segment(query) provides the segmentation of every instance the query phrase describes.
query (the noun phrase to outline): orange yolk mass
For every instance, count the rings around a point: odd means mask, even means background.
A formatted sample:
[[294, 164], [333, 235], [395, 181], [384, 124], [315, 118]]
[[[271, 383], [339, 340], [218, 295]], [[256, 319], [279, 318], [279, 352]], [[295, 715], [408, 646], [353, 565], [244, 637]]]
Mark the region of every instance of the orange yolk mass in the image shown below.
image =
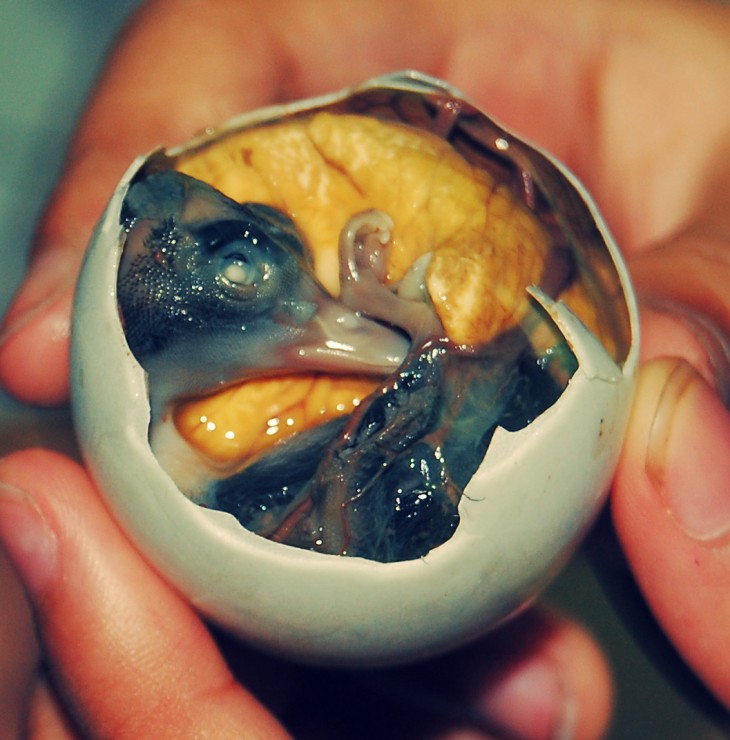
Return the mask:
[[249, 381], [216, 394], [180, 404], [174, 414], [176, 427], [185, 440], [219, 464], [236, 463], [243, 459], [253, 459], [260, 452], [296, 433], [326, 422], [354, 410], [375, 387], [375, 380], [355, 377], [317, 375], [313, 374], [259, 379]]

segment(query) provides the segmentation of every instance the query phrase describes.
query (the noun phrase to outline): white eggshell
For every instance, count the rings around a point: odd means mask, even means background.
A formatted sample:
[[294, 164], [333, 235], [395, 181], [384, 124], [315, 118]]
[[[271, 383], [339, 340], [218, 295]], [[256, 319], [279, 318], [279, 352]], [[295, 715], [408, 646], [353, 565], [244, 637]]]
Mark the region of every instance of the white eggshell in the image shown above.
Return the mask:
[[[467, 487], [460, 506], [461, 523], [451, 539], [419, 560], [385, 563], [314, 553], [271, 542], [244, 529], [231, 515], [191, 504], [162, 469], [148, 446], [149, 410], [145, 374], [128, 349], [117, 310], [115, 277], [125, 235], [119, 225], [120, 210], [129, 182], [146, 158], [137, 159], [117, 188], [93, 238], [78, 287], [72, 342], [73, 403], [78, 435], [89, 469], [117, 520], [148, 560], [207, 617], [264, 649], [309, 662], [333, 664], [382, 664], [414, 659], [448, 649], [482, 633], [524, 608], [561, 566], [594, 517], [605, 496], [622, 441], [631, 399], [638, 352], [636, 304], [620, 254], [588, 195], [560, 164], [548, 157], [580, 190], [612, 255], [626, 297], [633, 341], [626, 360], [620, 368], [568, 308], [536, 294], [566, 337], [578, 358], [579, 368], [558, 401], [529, 426], [513, 434], [498, 428], [483, 463]], [[418, 76], [412, 84], [428, 86], [432, 81]]]

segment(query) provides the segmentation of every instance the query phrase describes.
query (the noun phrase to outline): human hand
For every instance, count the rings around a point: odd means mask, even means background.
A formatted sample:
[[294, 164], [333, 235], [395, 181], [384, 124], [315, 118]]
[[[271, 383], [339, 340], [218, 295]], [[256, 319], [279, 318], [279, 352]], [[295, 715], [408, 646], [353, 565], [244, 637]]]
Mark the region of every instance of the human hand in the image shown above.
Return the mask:
[[[141, 12], [116, 49], [72, 144], [67, 168], [40, 228], [35, 262], [9, 314], [0, 359], [0, 378], [19, 398], [39, 404], [66, 401], [68, 333], [72, 285], [92, 227], [116, 181], [133, 156], [158, 144], [182, 142], [204, 126], [265, 103], [332, 90], [393, 69], [413, 67], [445, 78], [498, 118], [557, 154], [580, 175], [596, 196], [633, 265], [640, 290], [656, 302], [686, 300], [704, 313], [708, 288], [722, 283], [719, 271], [688, 280], [683, 260], [702, 260], [703, 248], [722, 258], [723, 212], [718, 206], [723, 174], [718, 167], [730, 116], [721, 109], [727, 63], [722, 29], [730, 23], [722, 9], [698, 5], [584, 3], [566, 0], [539, 8], [529, 3], [455, 2], [444, 17], [442, 4], [428, 1], [395, 4], [269, 3], [151, 3]], [[34, 602], [44, 648], [67, 708], [92, 733], [132, 734], [141, 726], [169, 734], [177, 727], [240, 735], [244, 726], [274, 737], [273, 718], [233, 681], [216, 646], [193, 613], [139, 558], [109, 519], [80, 468], [57, 456], [35, 451], [13, 457], [0, 468], [0, 478], [32, 495], [55, 543], [50, 572], [41, 557], [25, 556], [25, 579]], [[697, 543], [675, 526], [646, 471], [644, 451], [660, 383], [677, 364], [648, 364], [627, 446], [617, 477], [614, 504], [619, 532], [649, 601], [684, 654], [723, 701], [730, 702], [730, 680], [709, 663], [729, 626], [722, 621], [722, 586], [729, 570], [726, 550]], [[566, 622], [536, 614], [509, 627], [506, 633], [431, 666], [430, 673], [464, 674], [464, 660], [473, 666], [459, 697], [528, 737], [545, 736], [560, 718], [560, 698], [571, 696], [578, 737], [597, 736], [605, 725], [610, 692], [603, 663], [584, 634]], [[645, 360], [669, 352], [690, 362], [712, 384], [716, 379], [706, 350], [682, 316], [644, 309]], [[681, 413], [692, 419], [692, 400], [700, 396], [714, 404], [714, 435], [697, 431], [704, 449], [724, 449], [727, 423], [712, 391], [701, 385], [702, 392], [685, 393]], [[49, 692], [39, 691], [37, 726], [59, 720]], [[31, 527], [33, 511], [15, 501], [4, 521]], [[287, 721], [287, 702], [296, 691], [281, 687], [268, 702]], [[669, 567], [690, 562], [701, 554], [700, 575], [678, 577]], [[704, 86], [685, 86], [686, 96], [677, 96], [677, 82], [691, 67]], [[727, 310], [718, 291], [711, 318], [727, 330]], [[672, 465], [685, 462], [672, 435]], [[695, 610], [683, 591], [705, 594]], [[667, 479], [682, 481], [687, 474], [672, 468]], [[663, 458], [652, 455], [652, 476]], [[168, 705], [177, 709], [159, 716], [157, 708]], [[83, 638], [88, 646], [81, 656], [75, 649]], [[499, 643], [501, 661], [489, 661]], [[275, 665], [278, 684], [287, 670]]]

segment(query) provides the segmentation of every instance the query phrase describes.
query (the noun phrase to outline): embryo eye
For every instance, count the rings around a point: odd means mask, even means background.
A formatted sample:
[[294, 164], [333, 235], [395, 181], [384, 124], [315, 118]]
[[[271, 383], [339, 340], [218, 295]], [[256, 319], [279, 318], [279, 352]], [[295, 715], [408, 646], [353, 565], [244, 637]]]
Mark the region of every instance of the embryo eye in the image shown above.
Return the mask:
[[263, 281], [267, 279], [269, 270], [267, 263], [262, 237], [258, 230], [247, 223], [234, 219], [221, 219], [191, 226], [191, 232], [213, 273], [214, 278], [220, 287], [235, 298], [251, 298]]
[[262, 283], [267, 277], [266, 265], [258, 261], [254, 261], [243, 252], [234, 249], [219, 256], [216, 270], [218, 283], [232, 298], [240, 300], [252, 300], [257, 297]]
[[264, 271], [260, 265], [253, 262], [244, 254], [239, 252], [232, 252], [221, 257], [218, 272], [224, 286], [237, 293], [247, 293], [258, 285], [264, 277]]

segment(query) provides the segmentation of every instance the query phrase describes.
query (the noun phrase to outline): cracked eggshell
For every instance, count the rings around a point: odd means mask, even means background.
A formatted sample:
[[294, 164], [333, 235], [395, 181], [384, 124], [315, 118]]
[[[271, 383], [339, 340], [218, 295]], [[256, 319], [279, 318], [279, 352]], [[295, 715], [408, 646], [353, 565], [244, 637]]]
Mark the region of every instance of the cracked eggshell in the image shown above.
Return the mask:
[[[568, 308], [536, 292], [535, 296], [567, 338], [579, 361], [579, 368], [558, 401], [525, 429], [512, 433], [498, 428], [483, 462], [465, 490], [460, 506], [461, 523], [452, 538], [419, 560], [385, 563], [314, 553], [271, 542], [244, 529], [231, 515], [199, 507], [186, 498], [159, 465], [148, 445], [149, 410], [145, 374], [127, 347], [116, 303], [117, 268], [125, 237], [120, 225], [120, 209], [131, 179], [148, 158], [137, 159], [119, 184], [94, 235], [79, 282], [72, 336], [72, 393], [77, 432], [90, 472], [120, 525], [144, 555], [203, 615], [261, 648], [306, 662], [351, 665], [378, 665], [416, 659], [452, 648], [491, 629], [529, 604], [566, 559], [601, 507], [620, 448], [629, 410], [638, 355], [636, 304], [621, 256], [587, 193], [563, 166], [541, 152], [582, 196], [611, 254], [627, 304], [631, 339], [625, 361], [619, 365]], [[371, 85], [395, 82], [406, 87], [459, 95], [441, 83], [413, 74], [375, 80]], [[271, 118], [272, 110], [251, 114], [231, 124], [236, 127]], [[275, 109], [278, 116], [313, 103]]]

